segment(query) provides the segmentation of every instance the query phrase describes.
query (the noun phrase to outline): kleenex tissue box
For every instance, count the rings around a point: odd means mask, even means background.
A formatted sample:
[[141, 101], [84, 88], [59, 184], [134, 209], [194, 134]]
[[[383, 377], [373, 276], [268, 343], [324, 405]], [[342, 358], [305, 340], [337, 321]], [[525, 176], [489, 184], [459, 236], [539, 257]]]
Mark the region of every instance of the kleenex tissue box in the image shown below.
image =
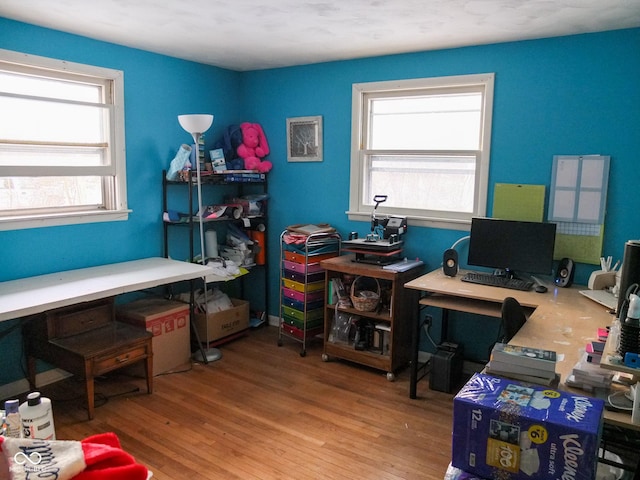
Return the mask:
[[604, 405], [602, 400], [483, 374], [475, 374], [465, 385], [454, 398], [452, 461], [453, 466], [485, 478], [498, 478], [503, 480], [564, 478], [576, 480], [595, 479]]

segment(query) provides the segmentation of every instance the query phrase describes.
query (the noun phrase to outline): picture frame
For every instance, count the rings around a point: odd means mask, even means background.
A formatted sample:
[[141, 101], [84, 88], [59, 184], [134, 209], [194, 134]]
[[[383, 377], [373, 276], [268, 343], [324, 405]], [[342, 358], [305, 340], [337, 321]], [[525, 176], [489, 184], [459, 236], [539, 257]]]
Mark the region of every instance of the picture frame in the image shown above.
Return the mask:
[[287, 118], [286, 135], [287, 133], [287, 158], [288, 162], [319, 162], [323, 161], [323, 139], [322, 116], [309, 116], [301, 117]]

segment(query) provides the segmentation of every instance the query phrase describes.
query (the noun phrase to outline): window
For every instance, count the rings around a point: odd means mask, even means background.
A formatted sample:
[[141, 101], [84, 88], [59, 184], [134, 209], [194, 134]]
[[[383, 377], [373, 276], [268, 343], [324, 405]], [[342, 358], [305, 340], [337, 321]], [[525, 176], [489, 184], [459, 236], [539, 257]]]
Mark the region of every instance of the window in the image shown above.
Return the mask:
[[127, 219], [126, 179], [124, 135], [124, 110], [123, 73], [119, 71], [0, 50], [0, 231], [45, 226]]
[[378, 212], [406, 215], [411, 224], [447, 228], [466, 229], [472, 217], [485, 215], [487, 192], [494, 74], [473, 75], [354, 84], [352, 95], [352, 134], [351, 177], [349, 218], [353, 220], [369, 220], [374, 204], [374, 195], [387, 195], [387, 201], [378, 208]]

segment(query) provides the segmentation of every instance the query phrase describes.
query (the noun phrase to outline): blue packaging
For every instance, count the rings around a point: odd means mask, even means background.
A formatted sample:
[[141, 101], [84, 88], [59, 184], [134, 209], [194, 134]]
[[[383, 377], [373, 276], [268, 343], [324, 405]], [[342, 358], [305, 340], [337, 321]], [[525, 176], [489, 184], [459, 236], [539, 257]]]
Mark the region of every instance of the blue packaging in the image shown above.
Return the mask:
[[556, 478], [566, 480], [591, 480], [595, 478], [597, 467], [597, 455], [601, 436], [604, 401], [584, 395], [575, 394], [478, 373], [471, 378], [454, 398], [452, 453], [451, 465], [484, 478], [498, 478], [502, 480], [531, 480]]

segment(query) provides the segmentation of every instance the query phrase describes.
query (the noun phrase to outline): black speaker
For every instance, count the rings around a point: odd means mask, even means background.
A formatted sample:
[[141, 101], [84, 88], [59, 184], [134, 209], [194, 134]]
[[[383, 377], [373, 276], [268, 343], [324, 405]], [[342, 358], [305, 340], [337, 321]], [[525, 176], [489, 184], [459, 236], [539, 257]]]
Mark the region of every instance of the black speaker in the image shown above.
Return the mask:
[[455, 277], [458, 271], [458, 252], [454, 249], [448, 249], [444, 251], [443, 260], [443, 273], [447, 276], [451, 277]]
[[[617, 309], [617, 313], [620, 314], [622, 305], [626, 298], [626, 292], [632, 284], [640, 284], [640, 240], [630, 240], [625, 243], [624, 253], [620, 275], [620, 280]], [[623, 322], [625, 318], [620, 318], [621, 322]]]
[[568, 287], [572, 284], [575, 271], [575, 264], [572, 259], [568, 258], [562, 258], [559, 263], [554, 281], [557, 286], [562, 287]]

